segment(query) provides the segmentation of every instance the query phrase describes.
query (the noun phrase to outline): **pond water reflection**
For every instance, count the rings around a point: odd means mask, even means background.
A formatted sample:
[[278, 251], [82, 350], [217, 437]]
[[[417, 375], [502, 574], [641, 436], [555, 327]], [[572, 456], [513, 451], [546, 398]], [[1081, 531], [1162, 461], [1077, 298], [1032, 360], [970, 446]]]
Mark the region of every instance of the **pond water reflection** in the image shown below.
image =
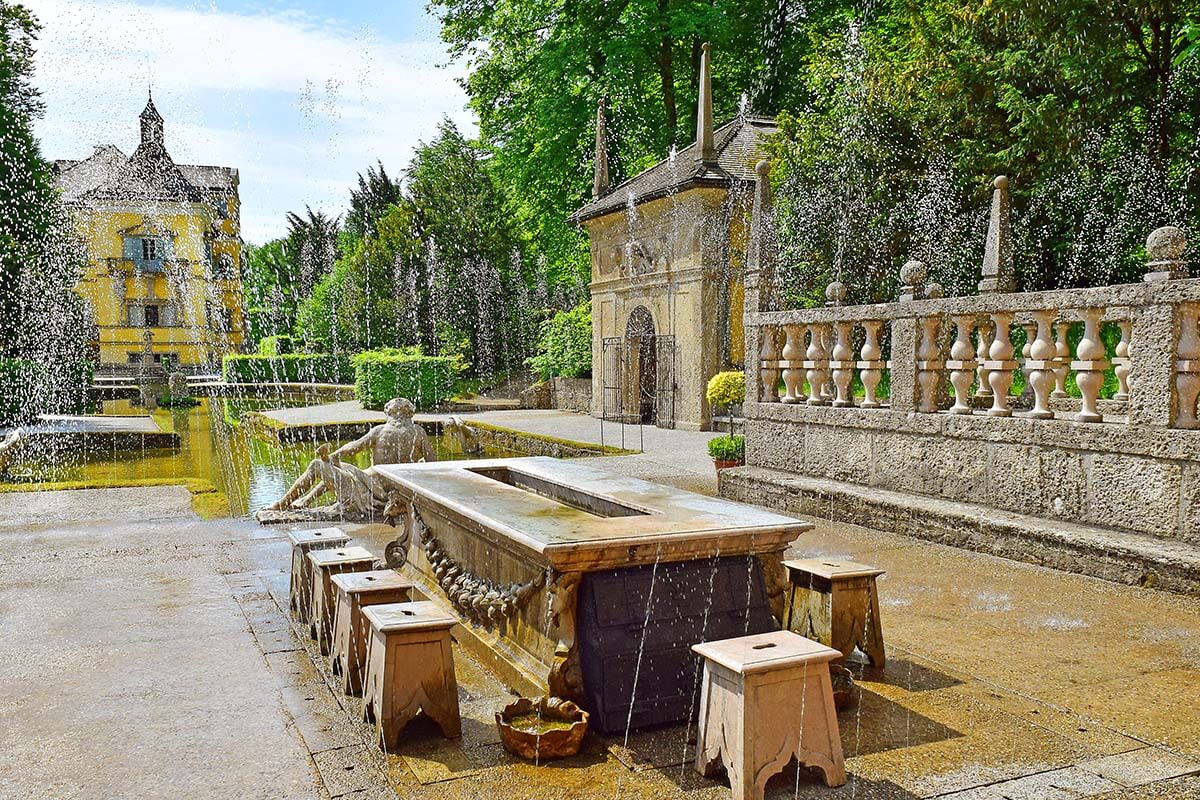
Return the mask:
[[[32, 490], [49, 483], [82, 482], [99, 487], [135, 485], [150, 481], [176, 480], [182, 483], [197, 479], [211, 483], [225, 498], [229, 516], [247, 516], [280, 497], [313, 456], [316, 443], [279, 444], [256, 438], [240, 420], [246, 412], [289, 405], [287, 399], [273, 398], [204, 398], [197, 407], [176, 410], [158, 409], [150, 415], [159, 428], [179, 435], [179, 447], [135, 450], [98, 447], [46, 450], [39, 446], [30, 447], [12, 471], [13, 483]], [[146, 415], [146, 411], [127, 400], [104, 401], [103, 415]], [[456, 445], [443, 436], [431, 437], [439, 460], [463, 458]], [[369, 454], [363, 453], [354, 461], [363, 468], [370, 466]], [[331, 439], [335, 447], [349, 440]], [[489, 451], [483, 455], [506, 455]]]

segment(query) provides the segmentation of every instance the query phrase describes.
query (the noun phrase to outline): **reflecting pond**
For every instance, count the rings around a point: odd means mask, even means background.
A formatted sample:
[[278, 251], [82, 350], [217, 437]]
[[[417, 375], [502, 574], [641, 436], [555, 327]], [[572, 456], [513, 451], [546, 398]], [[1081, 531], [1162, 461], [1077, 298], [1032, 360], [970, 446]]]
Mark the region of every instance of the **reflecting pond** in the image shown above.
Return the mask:
[[[216, 512], [233, 516], [246, 516], [279, 498], [312, 458], [316, 443], [281, 444], [254, 437], [250, 426], [241, 424], [241, 416], [247, 412], [290, 405], [286, 399], [272, 398], [204, 398], [197, 407], [176, 410], [158, 409], [150, 414], [156, 425], [164, 431], [172, 431], [179, 436], [178, 448], [116, 449], [63, 450], [39, 455], [36, 447], [29, 447], [12, 470], [13, 482], [0, 487], [34, 489], [49, 483], [81, 482], [98, 487], [135, 485], [151, 482], [202, 480], [212, 484], [225, 498]], [[146, 411], [127, 400], [104, 401], [103, 415], [146, 415]], [[439, 460], [463, 458], [456, 445], [441, 435], [432, 439]], [[362, 467], [370, 466], [369, 454], [361, 453], [355, 461]], [[349, 439], [334, 439], [329, 441], [338, 446]], [[488, 451], [484, 455], [521, 455]], [[304, 405], [302, 399], [292, 405]]]

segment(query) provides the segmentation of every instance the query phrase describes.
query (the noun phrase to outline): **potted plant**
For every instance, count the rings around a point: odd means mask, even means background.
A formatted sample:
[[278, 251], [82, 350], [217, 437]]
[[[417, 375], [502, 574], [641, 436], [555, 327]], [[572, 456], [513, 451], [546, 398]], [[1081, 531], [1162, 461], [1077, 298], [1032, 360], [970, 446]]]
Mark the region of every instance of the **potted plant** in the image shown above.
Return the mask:
[[728, 415], [728, 435], [715, 438], [709, 441], [708, 448], [718, 470], [728, 467], [744, 465], [744, 436], [734, 435], [733, 409], [745, 401], [745, 380], [744, 373], [740, 371], [723, 371], [713, 376], [708, 383], [706, 394], [709, 403], [715, 409], [724, 409]]
[[731, 434], [726, 436], [721, 436], [714, 438], [708, 442], [709, 455], [713, 458], [717, 470], [744, 465], [744, 436]]

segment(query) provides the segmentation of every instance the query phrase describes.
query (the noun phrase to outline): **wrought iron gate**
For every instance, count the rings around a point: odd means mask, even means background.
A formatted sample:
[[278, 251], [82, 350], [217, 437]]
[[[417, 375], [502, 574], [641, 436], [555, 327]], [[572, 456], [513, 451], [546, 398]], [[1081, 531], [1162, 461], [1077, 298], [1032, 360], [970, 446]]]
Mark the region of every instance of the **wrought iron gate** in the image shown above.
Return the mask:
[[[648, 336], [644, 337], [605, 337], [602, 342], [602, 418], [607, 421], [634, 424], [650, 423], [662, 428], [673, 428], [675, 423], [676, 391], [675, 336]], [[653, 358], [654, 375], [645, 381], [640, 373], [645, 358]]]
[[675, 365], [675, 336], [661, 335], [655, 337], [654, 345], [656, 353], [655, 362], [656, 371], [655, 382], [655, 425], [660, 428], [675, 428], [675, 400], [676, 396]]

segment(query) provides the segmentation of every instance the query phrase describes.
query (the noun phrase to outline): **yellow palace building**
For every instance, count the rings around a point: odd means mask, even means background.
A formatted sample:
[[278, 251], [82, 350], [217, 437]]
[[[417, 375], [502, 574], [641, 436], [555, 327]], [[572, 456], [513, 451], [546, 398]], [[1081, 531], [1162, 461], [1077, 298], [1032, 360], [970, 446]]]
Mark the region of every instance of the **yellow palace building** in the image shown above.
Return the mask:
[[150, 99], [140, 116], [141, 142], [128, 158], [115, 145], [99, 145], [88, 159], [55, 161], [57, 182], [86, 248], [87, 266], [79, 287], [94, 311], [97, 339], [92, 345], [99, 372], [122, 373], [142, 364], [147, 346], [156, 364], [167, 362], [187, 373], [217, 372], [222, 354], [239, 350], [245, 337], [239, 264], [241, 256], [239, 178], [235, 168], [176, 164], [165, 149], [163, 119]]

